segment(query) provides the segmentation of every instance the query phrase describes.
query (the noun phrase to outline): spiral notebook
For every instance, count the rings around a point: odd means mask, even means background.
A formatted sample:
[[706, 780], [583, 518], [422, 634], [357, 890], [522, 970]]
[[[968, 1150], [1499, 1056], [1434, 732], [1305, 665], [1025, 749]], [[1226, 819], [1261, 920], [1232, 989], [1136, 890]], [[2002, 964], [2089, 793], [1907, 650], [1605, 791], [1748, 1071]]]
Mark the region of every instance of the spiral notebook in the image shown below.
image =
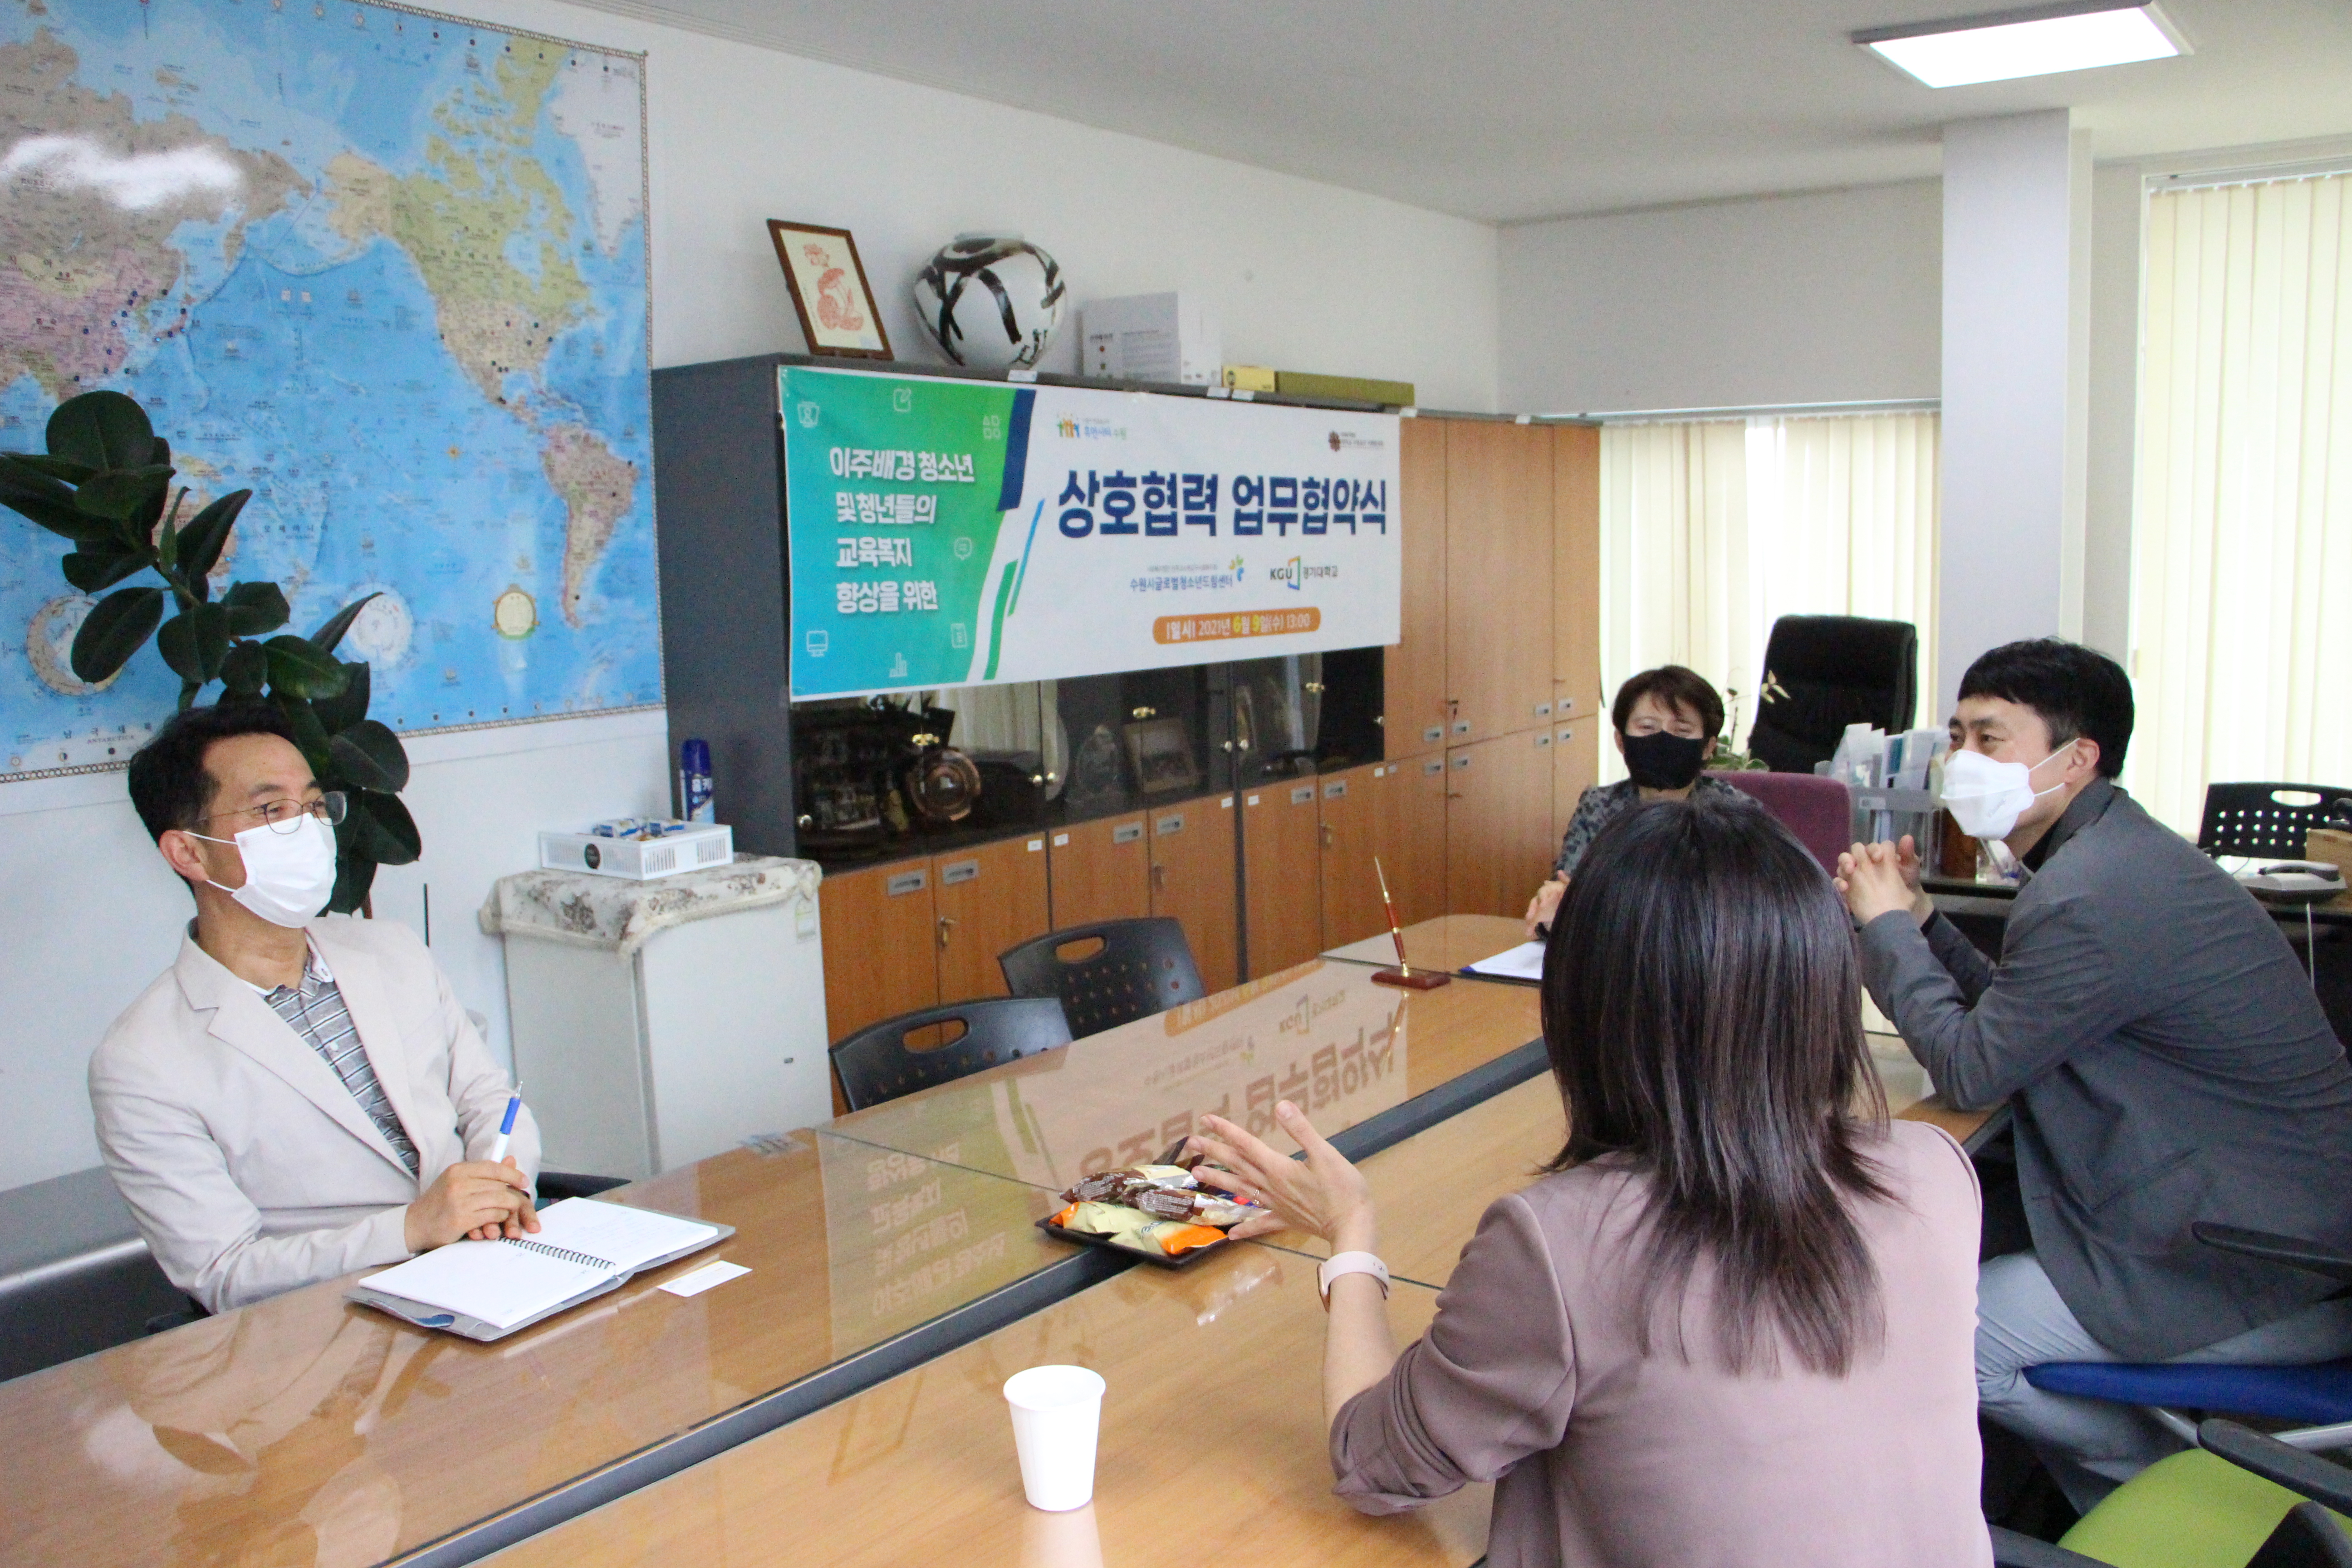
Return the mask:
[[371, 1276], [347, 1291], [347, 1298], [415, 1324], [491, 1342], [619, 1287], [633, 1276], [713, 1245], [734, 1234], [734, 1227], [574, 1197], [540, 1210], [541, 1232], [520, 1239], [455, 1242]]

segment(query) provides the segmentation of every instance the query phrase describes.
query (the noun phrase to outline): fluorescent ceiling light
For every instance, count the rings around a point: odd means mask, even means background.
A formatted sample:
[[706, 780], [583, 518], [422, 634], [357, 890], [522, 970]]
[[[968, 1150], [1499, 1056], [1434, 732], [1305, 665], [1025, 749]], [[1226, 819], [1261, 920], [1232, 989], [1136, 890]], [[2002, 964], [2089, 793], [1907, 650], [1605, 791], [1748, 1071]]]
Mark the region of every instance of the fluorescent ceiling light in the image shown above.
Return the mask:
[[1931, 88], [1963, 86], [2175, 57], [2189, 52], [2186, 43], [2153, 4], [2117, 5], [2115, 0], [2090, 0], [1946, 21], [1857, 32], [1852, 39]]

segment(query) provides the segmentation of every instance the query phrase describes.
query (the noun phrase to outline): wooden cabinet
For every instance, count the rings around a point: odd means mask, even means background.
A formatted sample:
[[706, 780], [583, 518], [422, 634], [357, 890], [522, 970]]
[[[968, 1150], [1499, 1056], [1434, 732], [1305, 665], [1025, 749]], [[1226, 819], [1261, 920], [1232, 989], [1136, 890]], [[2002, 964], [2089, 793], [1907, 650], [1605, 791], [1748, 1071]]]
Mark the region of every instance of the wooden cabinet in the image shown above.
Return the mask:
[[1452, 750], [1446, 754], [1445, 903], [1448, 913], [1523, 914], [1528, 898], [1549, 872], [1551, 859], [1552, 731], [1549, 726], [1534, 732], [1503, 736]]
[[1049, 931], [1047, 857], [1043, 834], [998, 841], [933, 858], [932, 869], [938, 998], [941, 1003], [1009, 994], [996, 957], [1006, 949]]
[[1309, 778], [1276, 780], [1241, 791], [1244, 904], [1244, 920], [1248, 978], [1257, 979], [1314, 957], [1321, 951], [1318, 782]]
[[1380, 830], [1383, 861], [1402, 923], [1409, 925], [1448, 912], [1446, 873], [1446, 830], [1449, 785], [1445, 755], [1442, 751], [1391, 764], [1390, 789], [1382, 805]]
[[1052, 925], [1057, 930], [1099, 921], [1146, 917], [1150, 907], [1150, 864], [1145, 816], [1141, 813], [1091, 821], [1052, 831], [1049, 856]]
[[1554, 659], [1552, 427], [1456, 420], [1446, 431], [1445, 669], [1449, 743], [1457, 744], [1548, 725], [1552, 711]]
[[1447, 421], [1418, 418], [1401, 422], [1399, 521], [1402, 556], [1401, 642], [1384, 651], [1383, 727], [1389, 756], [1406, 757], [1443, 748], [1448, 720], [1446, 674]]
[[1596, 426], [1553, 426], [1553, 579], [1555, 586], [1553, 644], [1554, 720], [1591, 721], [1602, 718], [1599, 636], [1601, 558], [1600, 521], [1600, 429]]
[[1388, 927], [1373, 859], [1380, 858], [1385, 869], [1390, 852], [1379, 831], [1392, 791], [1388, 764], [1365, 765], [1326, 775], [1318, 780], [1320, 858], [1321, 945], [1329, 948], [1384, 931]]
[[940, 999], [935, 955], [937, 942], [930, 863], [918, 859], [824, 877], [819, 888], [828, 1026], [834, 1043], [866, 1026], [898, 1014], [937, 1005]]
[[1153, 809], [1149, 815], [1150, 913], [1179, 920], [1204, 984], [1212, 994], [1239, 984], [1238, 904], [1235, 834], [1236, 798], [1228, 793]]
[[1554, 857], [1583, 792], [1597, 782], [1598, 745], [1607, 724], [1605, 720], [1593, 715], [1555, 725], [1553, 730], [1551, 841]]

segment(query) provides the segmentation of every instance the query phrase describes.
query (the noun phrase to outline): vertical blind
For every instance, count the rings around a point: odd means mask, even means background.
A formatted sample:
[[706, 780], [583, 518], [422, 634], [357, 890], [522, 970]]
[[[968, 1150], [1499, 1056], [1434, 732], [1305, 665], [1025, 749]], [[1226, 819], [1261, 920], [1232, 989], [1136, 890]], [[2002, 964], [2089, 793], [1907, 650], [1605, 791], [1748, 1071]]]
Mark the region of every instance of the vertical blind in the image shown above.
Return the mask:
[[[1910, 621], [1919, 629], [1922, 692], [1934, 690], [1938, 509], [1937, 416], [1930, 412], [1610, 425], [1601, 435], [1603, 696], [1634, 672], [1668, 662], [1685, 664], [1737, 699], [1744, 721], [1752, 721], [1765, 647], [1774, 620], [1790, 614], [1845, 614]], [[1602, 779], [1623, 776], [1613, 746], [1601, 747]]]
[[2145, 226], [2131, 632], [2138, 719], [2124, 781], [2154, 814], [2185, 834], [2197, 832], [2208, 781], [2258, 780], [2352, 784], [2352, 174], [2156, 192], [2148, 200]]

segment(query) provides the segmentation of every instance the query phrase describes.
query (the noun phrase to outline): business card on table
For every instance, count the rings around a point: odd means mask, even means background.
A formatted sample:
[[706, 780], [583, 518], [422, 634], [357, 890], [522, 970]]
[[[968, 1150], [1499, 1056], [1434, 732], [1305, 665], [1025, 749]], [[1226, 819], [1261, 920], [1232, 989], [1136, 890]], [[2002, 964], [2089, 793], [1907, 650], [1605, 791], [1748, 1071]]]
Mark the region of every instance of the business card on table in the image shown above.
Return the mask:
[[659, 1289], [683, 1298], [691, 1297], [750, 1272], [748, 1268], [720, 1259], [660, 1285]]

